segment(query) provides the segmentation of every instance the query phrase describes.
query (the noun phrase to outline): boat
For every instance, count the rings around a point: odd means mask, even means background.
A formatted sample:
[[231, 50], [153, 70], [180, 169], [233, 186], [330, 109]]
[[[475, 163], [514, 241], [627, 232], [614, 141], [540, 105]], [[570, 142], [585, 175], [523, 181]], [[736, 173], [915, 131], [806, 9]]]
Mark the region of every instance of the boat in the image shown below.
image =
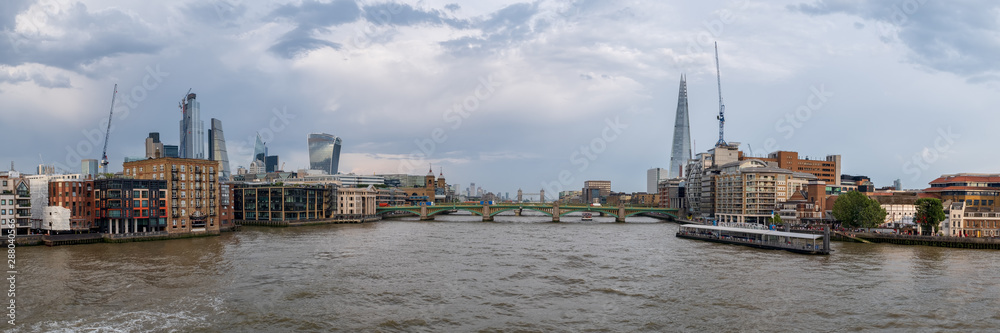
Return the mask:
[[592, 213], [588, 212], [584, 212], [582, 215], [582, 221], [591, 221], [593, 220], [593, 216]]
[[829, 242], [828, 229], [826, 234], [822, 235], [771, 230], [759, 224], [735, 223], [719, 223], [719, 225], [707, 225], [693, 224], [683, 225], [679, 227], [675, 237], [746, 246], [757, 248], [789, 251], [794, 253], [807, 254], [827, 255], [831, 252]]

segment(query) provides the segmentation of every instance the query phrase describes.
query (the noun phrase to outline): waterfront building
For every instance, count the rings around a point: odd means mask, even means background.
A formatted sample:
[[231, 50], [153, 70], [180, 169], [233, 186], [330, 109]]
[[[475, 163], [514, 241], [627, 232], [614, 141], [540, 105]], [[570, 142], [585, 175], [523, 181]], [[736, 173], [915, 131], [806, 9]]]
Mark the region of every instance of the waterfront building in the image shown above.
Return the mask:
[[30, 233], [31, 221], [31, 206], [30, 185], [27, 179], [18, 172], [12, 170], [5, 172], [0, 172], [0, 195], [5, 196], [4, 199], [8, 205], [13, 205], [13, 212], [10, 211], [11, 207], [6, 208], [8, 213], [5, 218], [0, 218], [6, 224], [0, 224], [3, 228], [8, 229], [13, 228], [17, 234], [26, 234]]
[[679, 178], [664, 180], [658, 183], [659, 207], [664, 208], [675, 208], [681, 213], [687, 212], [687, 199], [685, 193], [685, 187], [684, 180]]
[[278, 221], [289, 221], [327, 219], [332, 217], [336, 200], [336, 192], [332, 186], [312, 185], [301, 185], [289, 186], [268, 184], [264, 185], [244, 184], [236, 184], [233, 190], [233, 211], [235, 220]]
[[339, 169], [339, 161], [342, 142], [341, 138], [325, 133], [310, 133], [307, 139], [310, 163], [310, 169], [324, 171], [328, 174], [333, 175], [337, 174]]
[[399, 206], [406, 205], [408, 196], [407, 192], [401, 189], [397, 188], [393, 188], [385, 188], [377, 189], [376, 198], [378, 206], [388, 205], [389, 206]]
[[914, 218], [916, 213], [916, 209], [915, 202], [920, 198], [917, 192], [895, 192], [888, 195], [873, 195], [869, 197], [878, 202], [882, 208], [886, 210], [887, 214], [883, 226], [887, 228], [896, 228], [911, 227], [915, 226]]
[[[752, 158], [777, 163], [777, 167], [789, 170], [795, 172], [809, 173], [814, 175], [820, 180], [832, 185], [841, 185], [841, 155], [828, 155], [822, 160], [815, 160], [807, 158], [799, 159], [799, 152], [783, 151], [771, 152], [766, 158], [751, 157]], [[741, 156], [741, 160], [750, 158]]]
[[231, 219], [231, 216], [222, 216], [223, 206], [220, 200], [220, 190], [218, 172], [221, 162], [203, 159], [167, 158], [159, 158], [124, 163], [124, 176], [138, 179], [165, 180], [167, 194], [163, 199], [169, 208], [166, 231], [170, 233], [218, 233], [223, 219]]
[[99, 172], [98, 165], [98, 160], [94, 159], [83, 159], [81, 162], [81, 173], [84, 177], [88, 177], [92, 179], [96, 178]]
[[659, 168], [652, 168], [647, 170], [647, 186], [646, 193], [657, 193], [658, 189], [658, 183], [669, 178], [667, 176], [668, 171], [667, 169]]
[[354, 219], [358, 218], [363, 219], [377, 217], [377, 192], [373, 187], [369, 186], [368, 188], [342, 188], [338, 189], [337, 208], [337, 219]]
[[606, 196], [610, 195], [612, 187], [611, 185], [611, 181], [607, 180], [589, 180], [584, 182], [584, 189], [599, 189], [599, 196]]
[[779, 204], [789, 199], [801, 186], [794, 179], [817, 180], [814, 175], [806, 173], [797, 173], [787, 169], [778, 168], [774, 164], [755, 159], [749, 159], [722, 165], [715, 180], [715, 217], [721, 222], [756, 223], [766, 224], [772, 220], [774, 214], [780, 210]]
[[190, 93], [185, 96], [180, 105], [182, 113], [182, 119], [179, 125], [180, 140], [179, 153], [180, 158], [193, 159], [206, 159], [205, 151], [204, 124], [200, 117], [200, 103], [198, 102], [194, 93]]
[[706, 152], [697, 154], [693, 159], [689, 160], [685, 168], [686, 175], [684, 179], [688, 214], [694, 217], [707, 218], [714, 216], [715, 204], [715, 178], [719, 173], [722, 165], [738, 161], [742, 158], [742, 153], [738, 150], [740, 143], [736, 142], [730, 142], [724, 145], [718, 145]]
[[96, 199], [94, 195], [94, 181], [92, 177], [85, 179], [64, 179], [49, 181], [48, 186], [48, 202], [43, 211], [42, 230], [60, 232], [64, 231], [83, 232], [99, 228], [95, 223], [96, 217]]
[[[166, 180], [124, 178], [101, 178], [93, 182], [95, 206], [95, 226], [100, 232], [112, 234], [165, 231], [169, 231], [167, 221], [168, 189]], [[191, 227], [197, 229], [204, 229], [210, 227], [205, 225], [205, 220], [191, 220]]]
[[160, 140], [160, 136], [158, 132], [150, 132], [148, 136], [145, 140], [145, 158], [153, 158], [166, 157], [165, 146]]
[[[661, 178], [678, 178], [682, 177], [685, 166], [692, 157], [687, 90], [686, 81], [686, 77], [682, 75], [680, 81], [676, 114], [675, 119], [670, 161], [668, 174]], [[651, 187], [647, 183], [647, 191], [651, 193], [655, 190], [656, 182]]]
[[69, 174], [67, 175], [38, 175], [26, 176], [27, 183], [30, 187], [30, 208], [31, 206], [30, 228], [37, 230], [42, 229], [43, 220], [46, 215], [45, 210], [49, 202], [49, 187], [48, 185], [50, 181], [65, 180], [79, 180], [84, 178], [79, 174]]
[[215, 118], [210, 119], [211, 127], [208, 133], [209, 146], [208, 151], [208, 159], [211, 160], [220, 162], [221, 167], [218, 173], [221, 181], [228, 181], [230, 178], [230, 170], [224, 134], [222, 127], [222, 121]]
[[926, 195], [943, 200], [945, 208], [950, 210], [947, 224], [949, 234], [954, 236], [973, 237], [989, 237], [1000, 236], [1000, 181], [1000, 174], [962, 173], [956, 174], [946, 174], [930, 182], [931, 187], [924, 190]]

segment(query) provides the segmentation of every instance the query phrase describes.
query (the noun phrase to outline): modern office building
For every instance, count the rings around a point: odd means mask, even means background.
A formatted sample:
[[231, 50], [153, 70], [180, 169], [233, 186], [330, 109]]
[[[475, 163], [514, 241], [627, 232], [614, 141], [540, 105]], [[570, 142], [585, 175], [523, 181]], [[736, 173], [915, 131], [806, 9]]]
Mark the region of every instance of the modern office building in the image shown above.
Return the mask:
[[164, 145], [163, 148], [164, 153], [162, 157], [175, 158], [179, 158], [179, 147], [176, 145]]
[[647, 170], [647, 186], [646, 193], [658, 193], [657, 190], [658, 183], [667, 179], [668, 170], [661, 168], [653, 168]]
[[182, 158], [195, 159], [206, 159], [205, 151], [204, 124], [200, 117], [200, 103], [198, 102], [194, 93], [188, 93], [181, 102], [182, 118], [180, 122], [180, 138], [179, 155]]
[[228, 181], [230, 178], [230, 172], [227, 149], [222, 127], [222, 121], [213, 117], [211, 120], [211, 127], [208, 133], [209, 146], [208, 157], [209, 160], [218, 161], [221, 163], [221, 168], [219, 171], [219, 176], [221, 181]]
[[310, 169], [317, 170], [322, 170], [331, 175], [337, 174], [339, 170], [339, 160], [342, 142], [341, 138], [325, 133], [313, 133], [308, 135], [308, 144], [310, 163]]
[[164, 144], [160, 141], [160, 137], [158, 132], [151, 132], [145, 140], [145, 158], [154, 158], [165, 157]]
[[266, 156], [265, 160], [265, 172], [275, 172], [279, 171], [279, 158], [276, 154], [272, 156]]
[[96, 178], [99, 172], [98, 165], [98, 160], [94, 159], [83, 159], [81, 162], [81, 173], [84, 177], [88, 177], [92, 179]]
[[336, 190], [330, 186], [316, 185], [284, 186], [276, 186], [271, 184], [259, 185], [238, 184], [233, 190], [233, 208], [235, 220], [268, 221], [290, 221], [324, 219], [331, 218], [334, 212], [336, 199]]
[[[667, 178], [677, 178], [682, 177], [683, 171], [688, 161], [692, 158], [689, 118], [686, 79], [682, 74], [680, 81], [676, 114], [675, 119], [672, 148], [668, 176]], [[655, 190], [647, 187], [647, 191], [653, 191]], [[653, 183], [653, 187], [657, 186]]]

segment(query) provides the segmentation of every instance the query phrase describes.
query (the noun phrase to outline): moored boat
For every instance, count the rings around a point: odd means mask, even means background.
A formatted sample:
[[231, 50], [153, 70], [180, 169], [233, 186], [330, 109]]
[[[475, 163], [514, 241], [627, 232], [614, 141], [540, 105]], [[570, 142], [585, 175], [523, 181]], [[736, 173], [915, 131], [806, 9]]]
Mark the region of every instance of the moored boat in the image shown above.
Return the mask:
[[747, 246], [764, 249], [786, 250], [794, 253], [827, 255], [831, 252], [829, 242], [829, 234], [820, 235], [779, 231], [761, 228], [746, 228], [744, 224], [735, 224], [731, 226], [724, 223], [720, 225], [702, 225], [692, 224], [680, 226], [675, 237]]

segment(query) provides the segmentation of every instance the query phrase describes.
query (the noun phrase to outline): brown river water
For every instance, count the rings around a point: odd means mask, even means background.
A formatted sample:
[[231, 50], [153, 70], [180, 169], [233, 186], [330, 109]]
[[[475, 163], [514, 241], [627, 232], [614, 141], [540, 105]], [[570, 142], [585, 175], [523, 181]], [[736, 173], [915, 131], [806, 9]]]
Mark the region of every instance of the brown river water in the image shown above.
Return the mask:
[[1000, 332], [1000, 251], [833, 242], [833, 255], [813, 256], [675, 238], [676, 225], [647, 218], [630, 218], [628, 223], [582, 222], [545, 223], [547, 217], [497, 217], [498, 222], [476, 222], [477, 217], [450, 215], [431, 222], [392, 220], [360, 225], [336, 225], [290, 228], [250, 228], [216, 237], [135, 243], [18, 248], [17, 325], [13, 332], [125, 332], [148, 331], [201, 332], [470, 332], [527, 332], [886, 331], [911, 331]]

